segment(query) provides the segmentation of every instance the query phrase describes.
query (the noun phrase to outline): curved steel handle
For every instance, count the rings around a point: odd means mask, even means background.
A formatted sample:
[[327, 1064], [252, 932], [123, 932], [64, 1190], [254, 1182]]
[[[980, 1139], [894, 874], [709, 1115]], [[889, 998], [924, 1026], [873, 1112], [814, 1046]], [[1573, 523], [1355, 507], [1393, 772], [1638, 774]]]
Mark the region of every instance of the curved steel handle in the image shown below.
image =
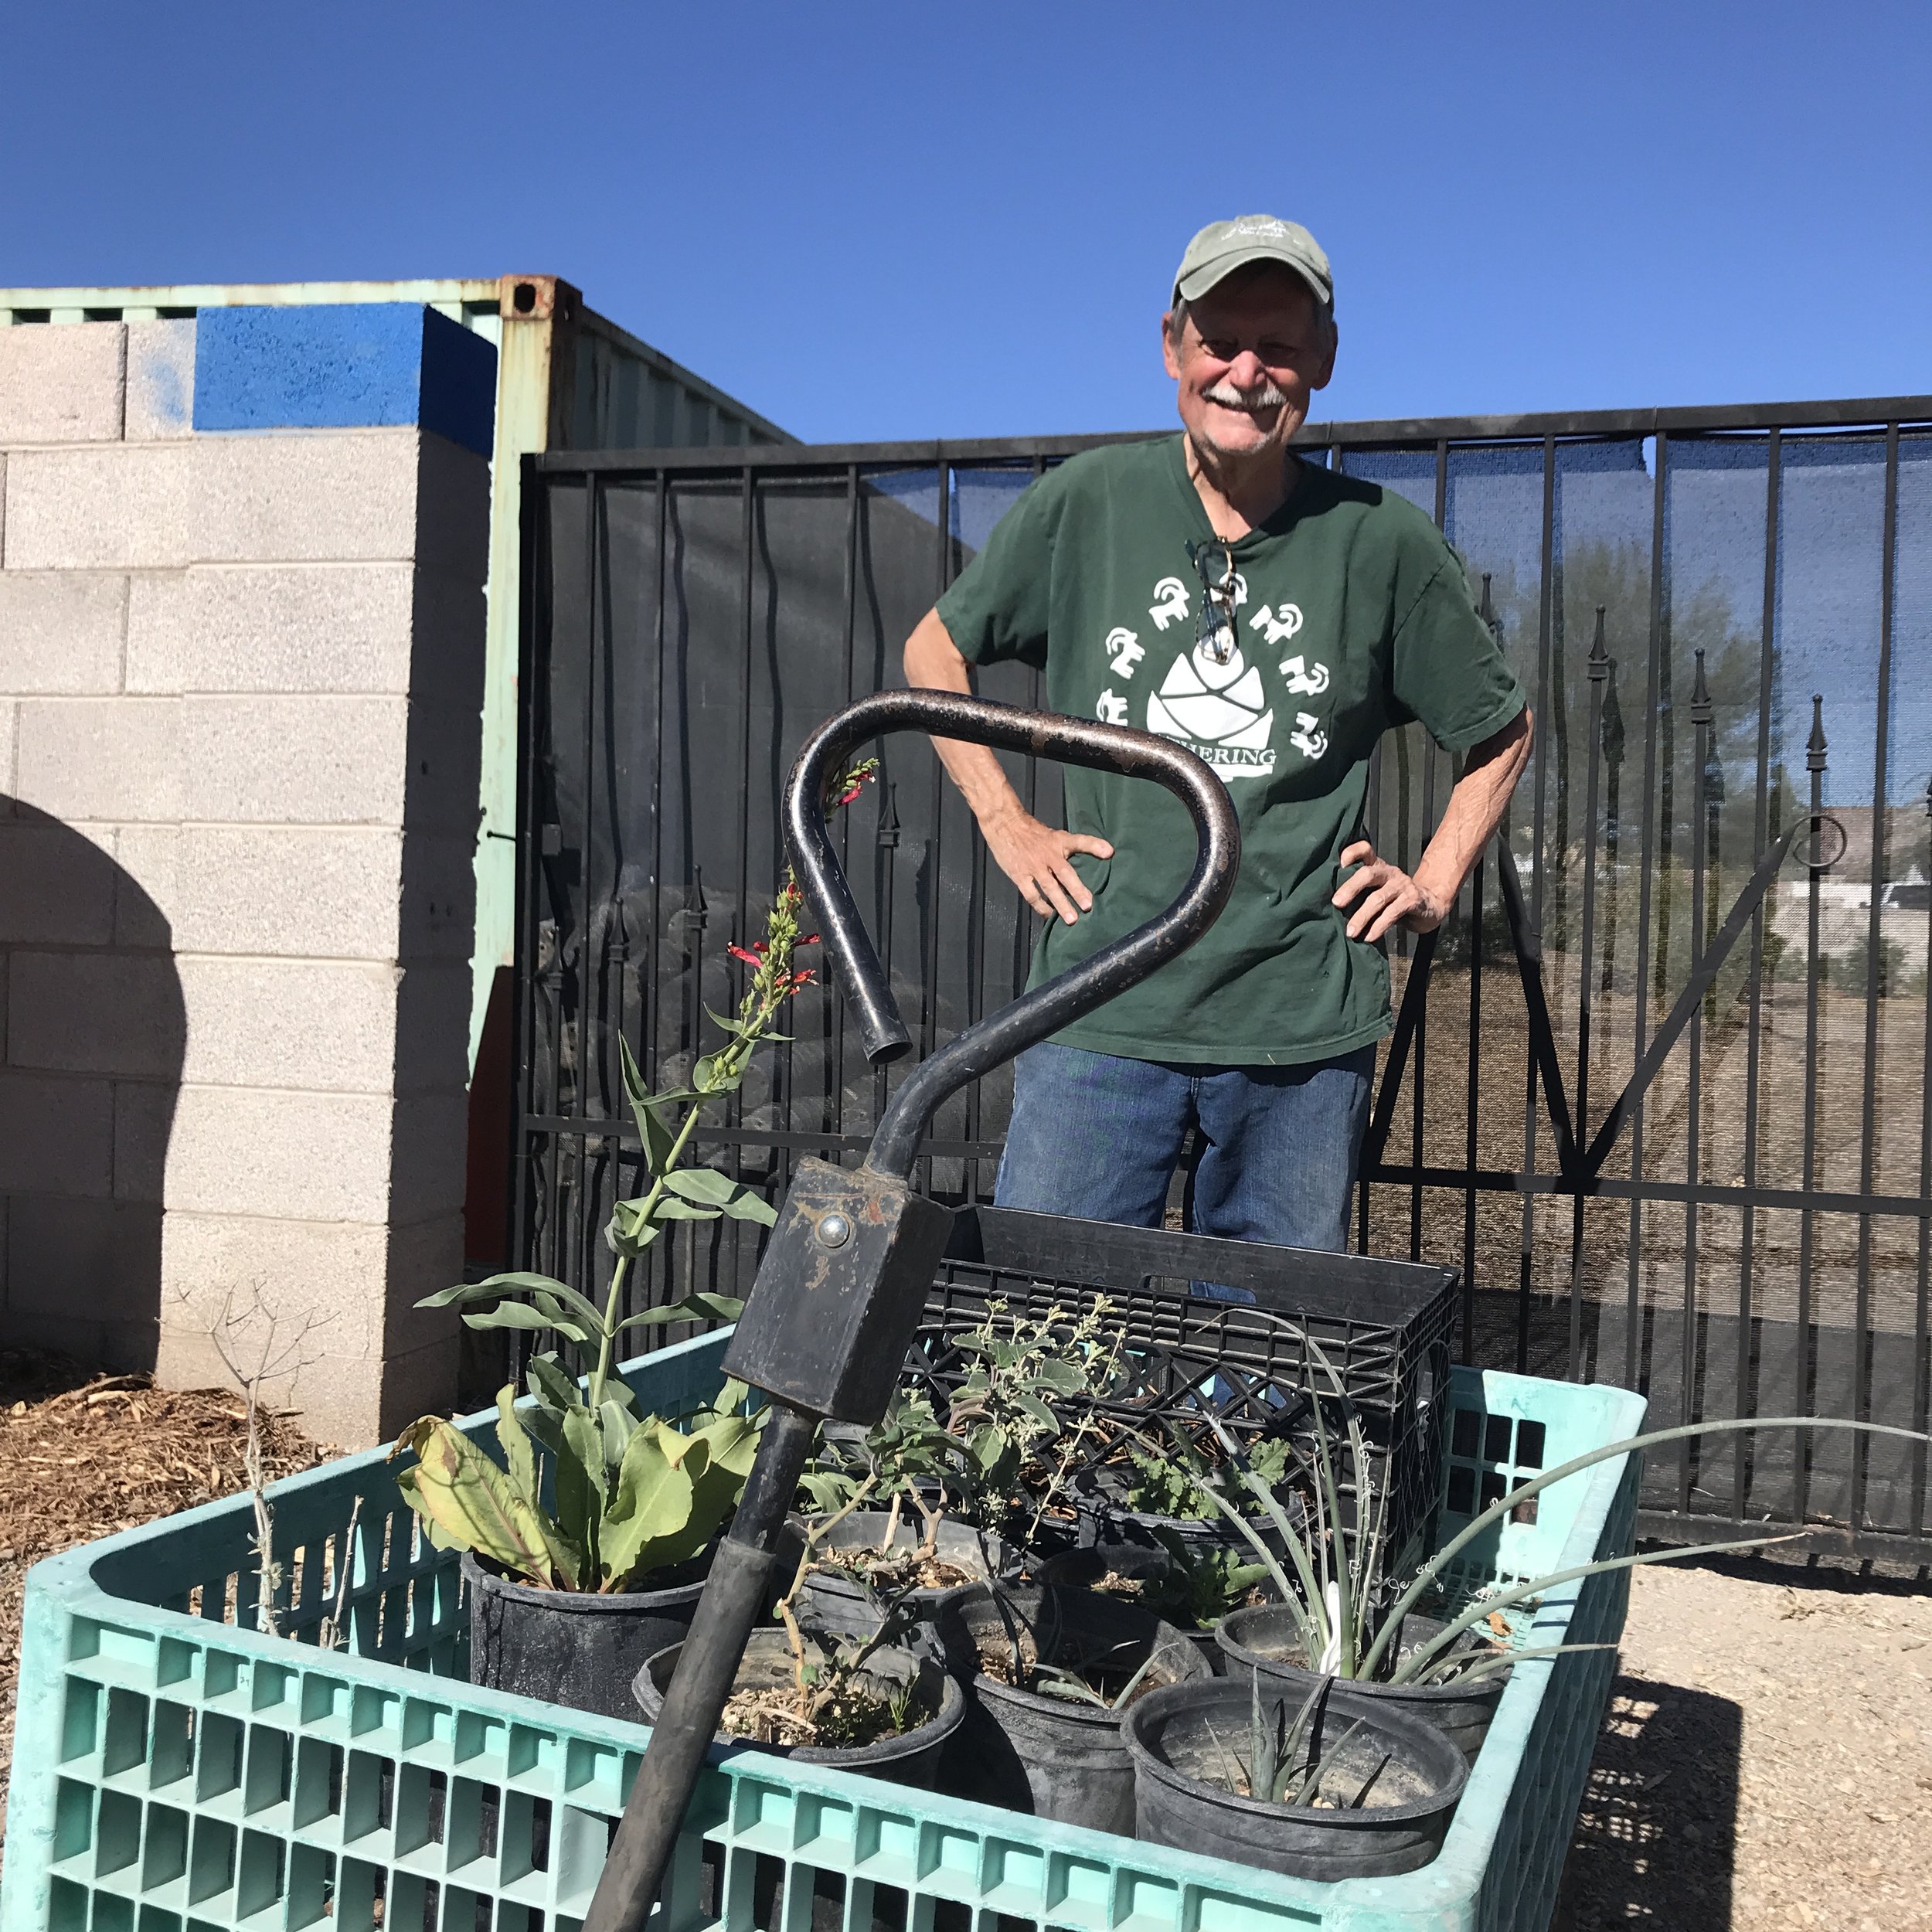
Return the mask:
[[1061, 716], [931, 689], [880, 692], [828, 719], [805, 743], [787, 782], [783, 803], [785, 838], [794, 866], [818, 918], [822, 942], [859, 1019], [869, 1059], [880, 1063], [903, 1053], [910, 1040], [831, 843], [824, 811], [824, 787], [859, 745], [886, 732], [910, 730], [1152, 781], [1172, 791], [1190, 813], [1199, 841], [1196, 865], [1182, 893], [1166, 910], [1085, 961], [964, 1031], [926, 1061], [901, 1084], [878, 1126], [866, 1164], [882, 1172], [906, 1175], [927, 1121], [952, 1092], [1134, 985], [1200, 938], [1223, 910], [1238, 872], [1241, 843], [1238, 819], [1225, 787], [1202, 760], [1178, 743], [1139, 730]]

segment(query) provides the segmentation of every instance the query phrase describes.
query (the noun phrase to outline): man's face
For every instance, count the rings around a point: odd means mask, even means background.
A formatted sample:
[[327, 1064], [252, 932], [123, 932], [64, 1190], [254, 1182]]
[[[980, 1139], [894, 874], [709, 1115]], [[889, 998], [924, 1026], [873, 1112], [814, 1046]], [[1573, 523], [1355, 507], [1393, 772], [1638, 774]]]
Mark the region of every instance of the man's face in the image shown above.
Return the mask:
[[1166, 371], [1177, 381], [1179, 413], [1196, 447], [1240, 462], [1283, 448], [1306, 419], [1311, 394], [1329, 382], [1335, 359], [1335, 337], [1308, 287], [1291, 270], [1268, 264], [1236, 270], [1192, 305], [1179, 341], [1162, 328]]

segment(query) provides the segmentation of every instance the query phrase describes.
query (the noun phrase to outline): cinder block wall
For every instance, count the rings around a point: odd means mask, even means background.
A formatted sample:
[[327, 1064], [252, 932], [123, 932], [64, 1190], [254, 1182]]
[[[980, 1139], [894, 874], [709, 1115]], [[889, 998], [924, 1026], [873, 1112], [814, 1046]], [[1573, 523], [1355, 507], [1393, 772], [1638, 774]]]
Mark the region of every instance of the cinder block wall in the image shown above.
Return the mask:
[[226, 1381], [217, 1335], [325, 1440], [368, 1444], [454, 1395], [454, 1327], [410, 1304], [458, 1277], [489, 497], [486, 460], [494, 353], [439, 316], [371, 311], [379, 349], [373, 392], [367, 329], [318, 344], [295, 310], [178, 321], [0, 328], [0, 1340], [48, 1346], [188, 1386]]

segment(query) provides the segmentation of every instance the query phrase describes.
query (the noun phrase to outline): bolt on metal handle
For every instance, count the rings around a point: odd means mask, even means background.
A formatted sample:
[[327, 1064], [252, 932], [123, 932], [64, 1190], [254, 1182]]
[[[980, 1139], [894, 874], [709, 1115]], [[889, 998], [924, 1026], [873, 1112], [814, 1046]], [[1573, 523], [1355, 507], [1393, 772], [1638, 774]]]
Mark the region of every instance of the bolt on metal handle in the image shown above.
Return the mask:
[[927, 1121], [951, 1093], [1131, 987], [1200, 938], [1223, 909], [1238, 872], [1241, 844], [1239, 821], [1225, 787], [1205, 762], [1181, 745], [1138, 730], [1077, 719], [941, 691], [914, 689], [875, 693], [828, 719], [805, 743], [786, 785], [782, 806], [786, 842], [796, 872], [818, 918], [822, 942], [842, 993], [857, 1017], [868, 1058], [877, 1063], [899, 1057], [910, 1039], [832, 845], [825, 816], [825, 787], [860, 744], [887, 732], [911, 730], [1159, 783], [1187, 809], [1198, 837], [1196, 863], [1182, 891], [1162, 913], [964, 1031], [925, 1061], [899, 1088], [878, 1126], [866, 1164], [882, 1172], [906, 1175]]

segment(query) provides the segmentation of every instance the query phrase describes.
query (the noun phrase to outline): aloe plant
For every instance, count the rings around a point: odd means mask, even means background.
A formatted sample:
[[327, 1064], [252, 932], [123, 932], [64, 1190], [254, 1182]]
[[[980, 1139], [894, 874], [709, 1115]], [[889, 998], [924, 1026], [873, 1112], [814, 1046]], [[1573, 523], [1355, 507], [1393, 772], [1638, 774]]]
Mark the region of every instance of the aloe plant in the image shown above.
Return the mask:
[[1315, 1486], [1311, 1529], [1298, 1532], [1281, 1507], [1270, 1483], [1245, 1464], [1240, 1446], [1216, 1420], [1213, 1425], [1240, 1483], [1282, 1538], [1286, 1563], [1270, 1548], [1246, 1515], [1213, 1487], [1200, 1492], [1251, 1546], [1289, 1609], [1308, 1666], [1347, 1680], [1412, 1683], [1480, 1679], [1527, 1657], [1556, 1655], [1581, 1646], [1550, 1646], [1505, 1652], [1455, 1651], [1458, 1639], [1481, 1620], [1573, 1580], [1648, 1564], [1767, 1546], [1802, 1532], [1767, 1534], [1593, 1561], [1552, 1571], [1492, 1594], [1448, 1619], [1436, 1634], [1400, 1658], [1391, 1655], [1406, 1615], [1443, 1584], [1451, 1565], [1478, 1537], [1499, 1527], [1514, 1510], [1548, 1487], [1598, 1463], [1662, 1444], [1709, 1434], [1780, 1427], [1840, 1429], [1924, 1441], [1932, 1438], [1910, 1429], [1837, 1417], [1728, 1418], [1653, 1430], [1594, 1449], [1524, 1481], [1476, 1516], [1420, 1566], [1385, 1613], [1373, 1607], [1385, 1587], [1386, 1495], [1375, 1495], [1367, 1446], [1338, 1375], [1318, 1344], [1303, 1336], [1310, 1357], [1328, 1378], [1344, 1411], [1347, 1455], [1358, 1502], [1355, 1537], [1342, 1536], [1338, 1452], [1318, 1400], [1314, 1404]]
[[[622, 1080], [640, 1140], [647, 1185], [641, 1195], [615, 1202], [604, 1235], [616, 1260], [602, 1305], [554, 1277], [514, 1271], [425, 1296], [419, 1308], [461, 1307], [468, 1326], [541, 1332], [555, 1338], [527, 1366], [528, 1406], [518, 1405], [513, 1383], [499, 1391], [495, 1430], [500, 1464], [441, 1417], [420, 1417], [400, 1436], [392, 1459], [417, 1457], [398, 1471], [398, 1485], [437, 1543], [477, 1550], [529, 1583], [565, 1590], [610, 1592], [699, 1553], [735, 1508], [754, 1454], [760, 1420], [740, 1413], [747, 1391], [736, 1386], [681, 1427], [666, 1418], [640, 1414], [631, 1387], [614, 1370], [621, 1340], [628, 1332], [679, 1321], [735, 1318], [743, 1308], [737, 1299], [700, 1292], [627, 1317], [623, 1312], [624, 1285], [631, 1264], [675, 1223], [731, 1218], [770, 1226], [776, 1212], [755, 1190], [718, 1170], [682, 1164], [706, 1107], [741, 1086], [758, 1046], [789, 1037], [774, 1029], [784, 1002], [816, 976], [794, 961], [818, 936], [800, 932], [803, 896], [789, 869], [769, 913], [764, 940], [727, 950], [751, 969], [735, 1014], [708, 1015], [726, 1037], [721, 1047], [696, 1060], [686, 1083], [651, 1091], [628, 1043], [619, 1039]], [[878, 769], [869, 759], [834, 780], [827, 809], [849, 804]]]

